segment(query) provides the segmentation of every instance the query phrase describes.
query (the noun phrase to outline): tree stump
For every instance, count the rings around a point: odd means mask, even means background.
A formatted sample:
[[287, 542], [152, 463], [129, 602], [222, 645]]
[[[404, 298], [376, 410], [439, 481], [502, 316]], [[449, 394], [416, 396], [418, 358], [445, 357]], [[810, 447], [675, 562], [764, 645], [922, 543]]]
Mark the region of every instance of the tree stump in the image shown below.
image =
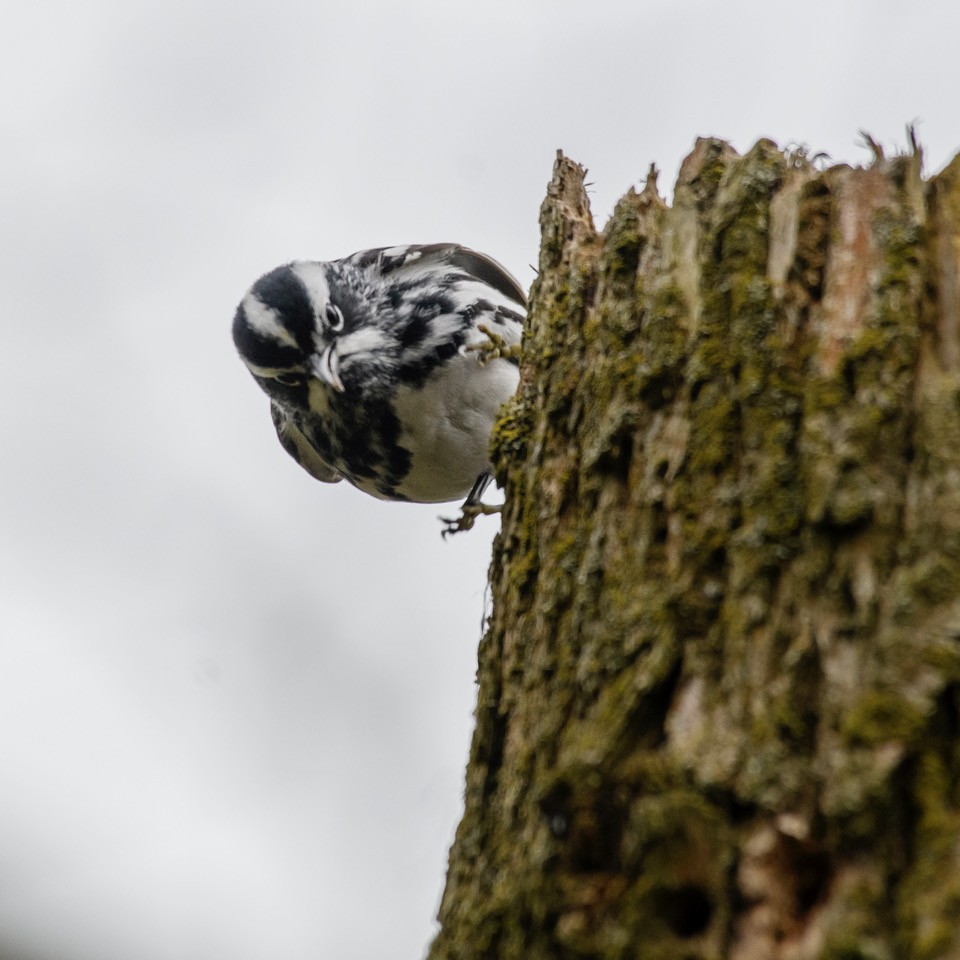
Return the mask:
[[477, 724], [467, 772], [465, 813], [456, 837], [431, 960], [930, 958], [960, 957], [960, 155], [943, 173], [924, 181], [919, 149], [860, 168], [820, 165], [763, 139], [743, 157], [722, 141], [702, 138], [682, 165], [672, 206], [660, 199], [653, 174], [642, 191], [626, 193], [602, 233], [594, 228], [581, 167], [559, 155], [541, 212], [542, 248], [524, 343], [519, 396], [503, 410], [494, 438], [494, 462], [507, 497], [491, 568], [494, 611], [480, 649]]

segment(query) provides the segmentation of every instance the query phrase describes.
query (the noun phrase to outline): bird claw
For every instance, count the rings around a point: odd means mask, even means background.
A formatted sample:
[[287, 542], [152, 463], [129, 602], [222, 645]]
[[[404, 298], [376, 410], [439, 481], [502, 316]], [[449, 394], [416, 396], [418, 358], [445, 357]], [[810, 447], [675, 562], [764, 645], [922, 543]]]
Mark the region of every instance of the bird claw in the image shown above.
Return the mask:
[[460, 516], [456, 518], [439, 518], [445, 527], [441, 533], [443, 540], [449, 535], [470, 530], [474, 525], [476, 518], [481, 515], [488, 516], [496, 515], [502, 512], [503, 504], [491, 505], [478, 502], [473, 503], [466, 503], [462, 506]]
[[467, 351], [478, 353], [481, 365], [498, 358], [503, 358], [509, 360], [519, 360], [521, 353], [521, 347], [520, 343], [508, 344], [503, 336], [493, 331], [483, 324], [478, 324], [477, 329], [486, 336], [487, 340], [483, 342], [470, 344], [466, 347]]

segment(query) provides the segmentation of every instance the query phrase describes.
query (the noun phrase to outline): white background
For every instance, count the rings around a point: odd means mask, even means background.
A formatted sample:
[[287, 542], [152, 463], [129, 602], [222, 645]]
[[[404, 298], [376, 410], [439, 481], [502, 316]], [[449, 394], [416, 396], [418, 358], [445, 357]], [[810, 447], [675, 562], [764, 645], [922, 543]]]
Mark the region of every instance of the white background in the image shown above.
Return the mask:
[[528, 284], [538, 245], [537, 215], [557, 147], [589, 167], [597, 219], [656, 161], [667, 189], [696, 135], [723, 135], [744, 151], [759, 136], [802, 142], [839, 160], [866, 162], [856, 131], [902, 146], [905, 123], [918, 118], [931, 173], [960, 148], [958, 9], [953, 1], [649, 2], [513, 0], [509, 3], [135, 0], [39, 2], [7, 9], [0, 39], [0, 365], [0, 956], [5, 960], [416, 960], [427, 947], [461, 798], [490, 543], [496, 520], [482, 521], [472, 534], [441, 542], [436, 508], [377, 503], [348, 487], [319, 486], [284, 454], [272, 434], [266, 402], [234, 355], [228, 331], [237, 300], [259, 273], [292, 258], [334, 258], [366, 246], [456, 240], [492, 254]]

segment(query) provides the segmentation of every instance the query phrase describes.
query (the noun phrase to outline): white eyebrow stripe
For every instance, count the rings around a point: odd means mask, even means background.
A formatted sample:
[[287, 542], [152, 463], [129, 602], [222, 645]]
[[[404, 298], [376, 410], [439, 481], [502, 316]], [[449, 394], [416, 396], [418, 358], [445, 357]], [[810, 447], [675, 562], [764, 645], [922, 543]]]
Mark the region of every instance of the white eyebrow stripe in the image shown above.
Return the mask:
[[243, 309], [248, 324], [256, 333], [287, 346], [296, 346], [296, 342], [293, 336], [280, 321], [275, 310], [261, 302], [256, 296], [251, 294], [244, 298]]
[[322, 313], [330, 299], [330, 290], [323, 265], [317, 262], [305, 261], [300, 261], [291, 265], [291, 271], [302, 283], [315, 312]]

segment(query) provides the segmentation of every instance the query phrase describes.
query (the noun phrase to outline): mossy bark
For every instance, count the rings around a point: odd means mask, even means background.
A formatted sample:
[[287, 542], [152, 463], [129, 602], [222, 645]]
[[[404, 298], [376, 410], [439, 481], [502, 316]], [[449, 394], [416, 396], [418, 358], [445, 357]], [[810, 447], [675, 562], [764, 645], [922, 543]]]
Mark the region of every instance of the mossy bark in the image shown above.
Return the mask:
[[477, 724], [467, 774], [465, 814], [456, 837], [431, 960], [925, 958], [960, 957], [960, 157], [934, 179], [922, 180], [919, 153], [824, 170], [763, 140], [742, 158], [720, 140], [701, 140], [682, 166], [671, 207], [658, 196], [654, 182], [623, 197], [603, 232], [595, 230], [579, 166], [559, 156], [542, 211], [542, 248], [524, 346], [520, 392], [497, 424], [493, 453], [507, 499], [492, 565], [493, 615], [480, 649]]

